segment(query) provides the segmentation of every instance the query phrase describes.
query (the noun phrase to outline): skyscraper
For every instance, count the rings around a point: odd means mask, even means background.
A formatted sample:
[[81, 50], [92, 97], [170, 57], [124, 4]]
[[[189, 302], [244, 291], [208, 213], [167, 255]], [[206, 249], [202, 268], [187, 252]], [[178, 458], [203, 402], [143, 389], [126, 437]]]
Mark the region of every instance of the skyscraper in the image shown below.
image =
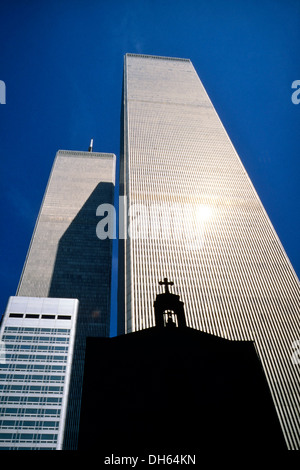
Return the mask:
[[294, 358], [294, 349], [300, 337], [299, 324], [299, 281], [257, 194], [190, 60], [164, 57], [126, 54], [124, 66], [121, 160], [120, 165], [120, 195], [123, 196], [126, 230], [127, 235], [119, 242], [119, 331], [127, 333], [154, 326], [154, 303], [158, 282], [167, 277], [175, 283], [177, 291], [184, 303], [187, 325], [193, 328], [232, 340], [246, 339], [253, 340], [262, 363], [288, 448], [297, 450], [300, 445], [299, 414], [299, 364]]
[[[70, 390], [68, 396], [68, 409], [64, 411], [66, 422], [65, 427], [64, 448], [76, 449], [77, 440], [86, 336], [109, 336], [110, 322], [112, 246], [109, 238], [101, 240], [97, 237], [96, 230], [98, 220], [97, 209], [100, 204], [114, 203], [115, 168], [115, 154], [90, 152], [68, 151], [62, 150], [57, 153], [50, 176], [22, 273], [17, 293], [26, 305], [26, 298], [35, 298], [28, 304], [35, 305], [42, 298], [56, 299], [58, 307], [64, 304], [64, 299], [72, 299], [78, 303], [78, 311], [74, 327], [74, 354], [72, 358], [72, 369], [70, 373]], [[35, 320], [43, 321], [43, 325], [34, 325], [37, 329], [52, 321], [52, 328], [56, 329], [62, 324], [58, 319], [41, 317]], [[37, 313], [27, 311], [16, 312], [24, 316], [14, 318], [14, 328], [20, 321], [20, 328], [24, 327], [25, 315]], [[40, 314], [59, 314], [59, 310], [54, 312], [46, 308]], [[45, 305], [51, 305], [45, 301]]]
[[110, 239], [100, 240], [96, 234], [96, 228], [99, 218], [96, 214], [97, 207], [104, 203], [114, 203], [115, 167], [115, 154], [59, 150], [56, 156], [22, 273], [18, 288], [17, 295], [28, 296], [79, 298], [81, 314], [78, 319], [86, 334], [88, 330], [103, 336], [109, 335], [109, 326], [111, 243]]

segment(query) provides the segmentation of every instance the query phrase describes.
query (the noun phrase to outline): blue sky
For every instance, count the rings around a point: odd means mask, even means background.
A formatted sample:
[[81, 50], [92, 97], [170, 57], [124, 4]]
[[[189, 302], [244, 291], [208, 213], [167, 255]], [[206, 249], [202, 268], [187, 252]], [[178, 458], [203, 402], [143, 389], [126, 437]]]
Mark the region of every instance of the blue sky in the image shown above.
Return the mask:
[[0, 314], [5, 310], [8, 297], [15, 293], [40, 205], [57, 149], [87, 150], [91, 138], [94, 138], [94, 151], [119, 153], [120, 120], [123, 56], [128, 52], [181, 57], [191, 59], [259, 195], [298, 276], [300, 272], [299, 237], [299, 150], [300, 106], [292, 103], [292, 82], [300, 79], [300, 0], [262, 0], [258, 1], [218, 0], [72, 0], [33, 1], [1, 0], [0, 55], [0, 79], [6, 83], [6, 105], [0, 105], [0, 204], [1, 211]]

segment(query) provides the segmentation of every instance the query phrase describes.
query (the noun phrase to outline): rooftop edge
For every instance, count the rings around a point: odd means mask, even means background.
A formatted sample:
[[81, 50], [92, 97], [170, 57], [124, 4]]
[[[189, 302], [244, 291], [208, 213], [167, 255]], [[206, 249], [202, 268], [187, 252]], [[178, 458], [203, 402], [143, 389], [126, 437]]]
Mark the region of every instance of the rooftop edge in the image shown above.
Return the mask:
[[112, 153], [103, 152], [85, 151], [64, 150], [63, 150], [59, 150], [58, 149], [57, 154], [62, 154], [69, 155], [74, 154], [79, 156], [80, 155], [96, 156], [100, 156], [112, 158], [116, 159], [116, 154]]
[[126, 53], [125, 56], [125, 58], [130, 57], [136, 57], [152, 59], [170, 60], [174, 60], [187, 62], [191, 62], [191, 60], [190, 59], [174, 57], [162, 56], [152, 55], [140, 54], [130, 53]]

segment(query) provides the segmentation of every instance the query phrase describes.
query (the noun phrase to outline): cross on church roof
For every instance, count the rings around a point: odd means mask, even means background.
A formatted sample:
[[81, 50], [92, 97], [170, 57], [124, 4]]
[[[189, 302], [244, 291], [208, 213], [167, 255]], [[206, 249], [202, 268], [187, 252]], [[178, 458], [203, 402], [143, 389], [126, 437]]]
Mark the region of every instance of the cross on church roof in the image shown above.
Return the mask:
[[166, 279], [165, 277], [163, 281], [159, 281], [159, 285], [165, 285], [165, 293], [169, 293], [169, 289], [168, 287], [169, 285], [173, 285], [175, 284], [171, 281], [168, 281], [167, 277]]

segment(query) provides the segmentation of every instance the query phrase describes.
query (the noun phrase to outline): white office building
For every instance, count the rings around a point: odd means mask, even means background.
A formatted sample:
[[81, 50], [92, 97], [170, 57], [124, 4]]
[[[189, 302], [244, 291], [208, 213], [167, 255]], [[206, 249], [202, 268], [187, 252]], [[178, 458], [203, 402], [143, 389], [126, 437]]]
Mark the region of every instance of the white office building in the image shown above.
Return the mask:
[[10, 297], [2, 322], [0, 332], [0, 450], [61, 450], [63, 445], [71, 370], [78, 306], [78, 299], [68, 299], [25, 297]]

